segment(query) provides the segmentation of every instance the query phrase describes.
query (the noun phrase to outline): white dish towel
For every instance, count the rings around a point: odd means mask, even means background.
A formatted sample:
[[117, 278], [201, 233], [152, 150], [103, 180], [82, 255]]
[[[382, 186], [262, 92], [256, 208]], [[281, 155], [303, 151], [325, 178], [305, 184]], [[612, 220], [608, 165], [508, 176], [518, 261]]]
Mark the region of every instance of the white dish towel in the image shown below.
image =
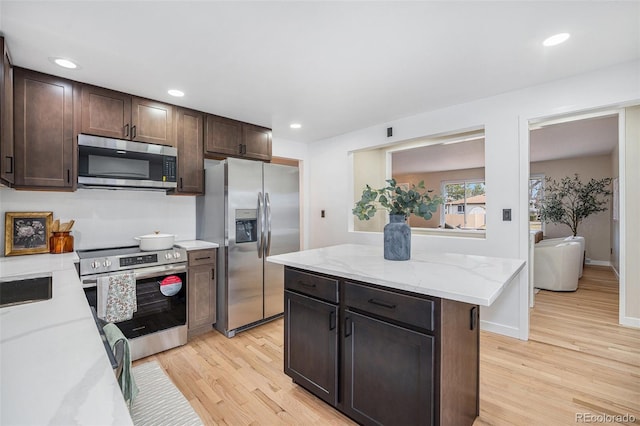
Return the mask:
[[102, 319], [108, 322], [119, 322], [131, 319], [133, 315], [137, 310], [136, 290], [135, 275], [131, 272], [127, 272], [120, 274], [116, 274], [98, 278], [97, 281], [97, 316]]

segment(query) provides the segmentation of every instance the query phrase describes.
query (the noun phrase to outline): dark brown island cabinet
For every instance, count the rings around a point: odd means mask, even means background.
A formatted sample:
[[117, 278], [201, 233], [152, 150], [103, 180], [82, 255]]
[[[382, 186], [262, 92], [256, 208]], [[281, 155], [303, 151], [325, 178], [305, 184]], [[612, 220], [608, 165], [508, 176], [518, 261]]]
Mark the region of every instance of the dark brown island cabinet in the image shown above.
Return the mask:
[[213, 325], [216, 321], [216, 295], [217, 291], [216, 276], [216, 261], [217, 249], [213, 248], [188, 251], [188, 286], [187, 290], [188, 294], [188, 336], [192, 337], [212, 330]]
[[472, 425], [479, 413], [479, 306], [471, 304], [411, 293], [366, 283], [306, 271], [286, 266], [285, 274], [285, 372], [293, 381], [363, 425], [446, 425], [457, 426]]
[[81, 101], [82, 116], [81, 121], [81, 133], [140, 142], [172, 146], [176, 146], [175, 107], [172, 105], [133, 96], [128, 94], [88, 85], [83, 85]]
[[15, 67], [14, 72], [14, 144], [15, 166], [14, 183], [16, 188], [74, 190], [76, 182], [74, 136], [74, 94], [78, 91], [77, 83], [62, 78]]

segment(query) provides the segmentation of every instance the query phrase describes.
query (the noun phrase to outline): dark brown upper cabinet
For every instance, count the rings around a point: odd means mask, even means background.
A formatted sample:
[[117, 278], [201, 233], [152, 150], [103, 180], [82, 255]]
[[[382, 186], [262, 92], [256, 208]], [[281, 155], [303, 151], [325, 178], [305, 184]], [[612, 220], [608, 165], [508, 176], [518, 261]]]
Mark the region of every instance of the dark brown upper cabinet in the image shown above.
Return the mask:
[[213, 115], [207, 115], [205, 130], [205, 153], [210, 156], [230, 156], [258, 160], [271, 161], [271, 130], [269, 129], [230, 119]]
[[203, 179], [204, 157], [203, 138], [204, 114], [199, 112], [178, 107], [177, 110], [177, 148], [178, 152], [177, 169], [177, 187], [174, 194], [203, 194]]
[[81, 116], [82, 114], [81, 133], [162, 145], [176, 146], [175, 106], [137, 97], [123, 93], [84, 84], [82, 88]]
[[10, 185], [14, 183], [15, 167], [14, 149], [13, 100], [13, 71], [9, 51], [7, 46], [3, 37], [0, 37], [0, 49], [3, 53], [3, 64], [0, 70], [0, 180]]
[[77, 88], [76, 83], [57, 77], [15, 67], [14, 74], [14, 96], [15, 188], [56, 189], [73, 190], [75, 186], [74, 111], [74, 92]]

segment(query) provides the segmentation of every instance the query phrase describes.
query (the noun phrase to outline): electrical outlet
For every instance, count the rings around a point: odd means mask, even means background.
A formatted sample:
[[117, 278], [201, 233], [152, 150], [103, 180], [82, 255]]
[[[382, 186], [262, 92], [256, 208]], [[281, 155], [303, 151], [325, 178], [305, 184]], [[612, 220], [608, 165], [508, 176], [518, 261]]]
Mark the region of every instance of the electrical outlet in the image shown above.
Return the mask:
[[325, 210], [321, 210], [321, 218], [325, 218]]
[[393, 136], [393, 129], [392, 127], [388, 127], [387, 130], [387, 137], [389, 137]]
[[511, 209], [503, 209], [502, 212], [502, 220], [505, 221], [511, 221]]

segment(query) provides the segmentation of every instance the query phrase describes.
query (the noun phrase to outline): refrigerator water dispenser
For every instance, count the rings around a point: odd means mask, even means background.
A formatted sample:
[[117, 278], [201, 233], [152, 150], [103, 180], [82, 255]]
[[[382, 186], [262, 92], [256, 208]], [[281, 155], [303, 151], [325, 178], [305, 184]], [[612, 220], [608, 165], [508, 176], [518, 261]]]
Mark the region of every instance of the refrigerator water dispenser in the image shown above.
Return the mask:
[[240, 243], [257, 242], [257, 220], [256, 209], [236, 209], [235, 216], [236, 238], [236, 243]]

